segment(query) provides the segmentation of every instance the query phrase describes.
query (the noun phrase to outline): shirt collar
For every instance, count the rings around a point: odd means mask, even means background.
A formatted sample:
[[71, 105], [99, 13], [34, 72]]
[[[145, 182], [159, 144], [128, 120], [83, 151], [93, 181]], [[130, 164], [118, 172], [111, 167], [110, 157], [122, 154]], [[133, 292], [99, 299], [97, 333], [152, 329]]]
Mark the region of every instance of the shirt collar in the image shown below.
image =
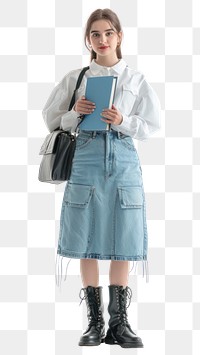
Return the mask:
[[114, 71], [118, 74], [121, 74], [124, 70], [127, 65], [127, 64], [124, 59], [121, 58], [120, 61], [113, 66], [112, 67], [108, 67], [100, 65], [95, 62], [95, 59], [92, 60], [90, 64], [90, 69], [92, 73], [93, 74], [95, 75], [101, 72], [108, 71]]

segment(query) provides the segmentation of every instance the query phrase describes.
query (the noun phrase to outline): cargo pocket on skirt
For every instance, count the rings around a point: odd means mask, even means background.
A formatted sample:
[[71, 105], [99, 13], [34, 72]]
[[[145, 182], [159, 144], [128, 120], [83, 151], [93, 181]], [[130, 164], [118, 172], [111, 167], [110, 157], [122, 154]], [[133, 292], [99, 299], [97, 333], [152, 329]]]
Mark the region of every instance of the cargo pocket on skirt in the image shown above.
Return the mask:
[[120, 255], [120, 254], [128, 257], [132, 257], [132, 260], [139, 260], [143, 258], [144, 238], [144, 198], [143, 191], [142, 187], [138, 186], [123, 186], [118, 188], [116, 202], [115, 229], [115, 250], [116, 254]]
[[63, 203], [62, 220], [60, 224], [61, 228], [60, 233], [60, 246], [61, 252], [69, 251], [84, 254], [87, 250], [88, 244], [91, 237], [93, 231], [94, 219], [94, 213], [93, 198], [94, 186], [83, 185], [68, 183], [66, 187], [63, 199]]

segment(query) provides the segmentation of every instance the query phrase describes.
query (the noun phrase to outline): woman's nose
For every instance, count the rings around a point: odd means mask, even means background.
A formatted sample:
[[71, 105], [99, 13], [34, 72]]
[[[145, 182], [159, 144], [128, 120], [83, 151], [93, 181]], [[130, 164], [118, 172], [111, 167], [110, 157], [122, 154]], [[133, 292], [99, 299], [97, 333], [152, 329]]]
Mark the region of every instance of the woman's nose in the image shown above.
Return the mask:
[[103, 34], [102, 36], [100, 36], [99, 42], [102, 43], [106, 42], [106, 38]]

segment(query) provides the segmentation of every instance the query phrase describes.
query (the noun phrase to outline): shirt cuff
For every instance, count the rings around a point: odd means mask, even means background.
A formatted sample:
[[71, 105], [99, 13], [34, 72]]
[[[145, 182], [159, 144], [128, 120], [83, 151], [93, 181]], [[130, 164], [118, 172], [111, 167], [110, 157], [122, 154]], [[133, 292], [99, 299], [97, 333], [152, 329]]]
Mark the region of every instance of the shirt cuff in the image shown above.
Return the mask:
[[127, 116], [123, 114], [122, 117], [122, 122], [118, 125], [116, 125], [114, 126], [116, 130], [128, 135], [133, 135], [133, 131], [134, 132], [136, 133], [138, 128], [137, 121], [137, 119], [134, 119], [134, 116], [130, 117]]
[[66, 130], [70, 130], [74, 131], [78, 123], [78, 117], [81, 115], [78, 112], [74, 111], [73, 107], [72, 109], [62, 116], [61, 123], [60, 125], [61, 129]]

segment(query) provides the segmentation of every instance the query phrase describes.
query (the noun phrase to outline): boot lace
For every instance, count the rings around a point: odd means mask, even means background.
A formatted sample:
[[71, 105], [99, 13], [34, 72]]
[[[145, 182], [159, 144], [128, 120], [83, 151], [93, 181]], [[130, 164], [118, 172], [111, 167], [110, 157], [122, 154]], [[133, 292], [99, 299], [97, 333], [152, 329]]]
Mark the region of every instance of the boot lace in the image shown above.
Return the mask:
[[[126, 288], [124, 289], [119, 289], [117, 296], [117, 301], [119, 306], [119, 319], [121, 319], [121, 323], [125, 326], [127, 325], [127, 326], [131, 327], [128, 321], [127, 316], [127, 309], [130, 305], [132, 296], [132, 291], [130, 287], [126, 286]], [[127, 306], [127, 301], [129, 298], [129, 302]], [[119, 298], [118, 296], [119, 293]]]
[[81, 295], [82, 289], [84, 292], [84, 288], [81, 288], [80, 293], [79, 291], [79, 296], [81, 299], [79, 306], [80, 306], [83, 300], [87, 300], [89, 305], [89, 311], [91, 312], [88, 312], [89, 325], [88, 326], [94, 325], [98, 327], [100, 327], [100, 323], [102, 316], [102, 312], [100, 308], [100, 301], [98, 291], [98, 289], [95, 289], [95, 293], [91, 293], [89, 297], [88, 298], [88, 294], [84, 294], [84, 295], [82, 298]]

